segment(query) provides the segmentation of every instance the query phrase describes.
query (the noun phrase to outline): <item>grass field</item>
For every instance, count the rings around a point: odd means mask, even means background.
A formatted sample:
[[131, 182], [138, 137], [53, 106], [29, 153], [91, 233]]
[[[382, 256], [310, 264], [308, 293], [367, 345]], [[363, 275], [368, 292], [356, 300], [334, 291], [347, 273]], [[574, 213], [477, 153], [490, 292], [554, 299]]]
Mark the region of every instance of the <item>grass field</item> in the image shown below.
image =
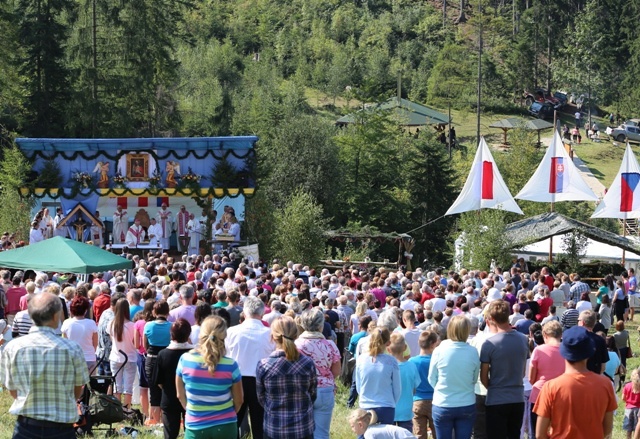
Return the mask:
[[[347, 419], [349, 411], [346, 407], [346, 402], [348, 395], [348, 389], [340, 386], [336, 399], [336, 403], [331, 428], [331, 439], [351, 439], [355, 437], [350, 428]], [[11, 403], [11, 398], [8, 392], [4, 391], [0, 393], [0, 439], [6, 439], [11, 438], [15, 418], [7, 413]], [[637, 323], [629, 323], [627, 328], [631, 334], [632, 346], [636, 355], [634, 358], [628, 359], [627, 363], [628, 369], [627, 378], [628, 380], [632, 369], [640, 367], [640, 346], [639, 342], [640, 340]], [[622, 429], [622, 423], [624, 411], [624, 404], [621, 400], [621, 393], [618, 393], [620, 405], [615, 417], [613, 439], [625, 439], [626, 435]], [[151, 431], [148, 431], [137, 437], [144, 439], [148, 439], [161, 437]], [[640, 321], [640, 316], [635, 319]]]

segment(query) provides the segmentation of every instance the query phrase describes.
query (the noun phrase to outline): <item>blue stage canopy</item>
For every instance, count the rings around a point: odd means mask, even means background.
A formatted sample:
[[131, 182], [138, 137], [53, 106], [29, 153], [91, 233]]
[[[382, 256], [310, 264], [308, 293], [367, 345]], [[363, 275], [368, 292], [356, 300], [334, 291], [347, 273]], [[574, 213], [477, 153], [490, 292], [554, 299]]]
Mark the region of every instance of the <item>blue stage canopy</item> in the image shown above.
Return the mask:
[[253, 148], [258, 139], [256, 136], [238, 136], [236, 137], [214, 137], [192, 138], [136, 138], [114, 139], [66, 139], [44, 138], [17, 138], [15, 141], [22, 151], [112, 151], [125, 150], [129, 151], [162, 150], [214, 150], [247, 149]]
[[[207, 196], [232, 196], [252, 194], [255, 187], [255, 144], [259, 138], [255, 136], [234, 136], [230, 137], [157, 138], [91, 139], [21, 138], [14, 140], [19, 148], [33, 163], [33, 173], [28, 190], [33, 194], [44, 195], [35, 189], [46, 189], [45, 195], [55, 198], [61, 193], [75, 200], [77, 193], [92, 193], [104, 196], [141, 196], [141, 190], [149, 189], [158, 196], [203, 194], [199, 190], [205, 190]], [[158, 190], [170, 189], [169, 193], [159, 194]], [[52, 172], [56, 173], [53, 179], [56, 187], [52, 187]]]

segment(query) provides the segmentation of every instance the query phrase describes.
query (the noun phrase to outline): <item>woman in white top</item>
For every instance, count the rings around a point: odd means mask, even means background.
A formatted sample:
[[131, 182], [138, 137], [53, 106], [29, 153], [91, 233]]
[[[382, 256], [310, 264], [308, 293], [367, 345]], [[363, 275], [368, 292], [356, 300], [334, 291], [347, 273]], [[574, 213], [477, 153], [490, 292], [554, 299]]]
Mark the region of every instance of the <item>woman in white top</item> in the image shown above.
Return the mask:
[[88, 299], [82, 296], [77, 296], [72, 299], [69, 308], [72, 317], [64, 321], [62, 325], [61, 330], [63, 337], [67, 338], [74, 341], [79, 344], [83, 351], [89, 372], [93, 371], [96, 361], [96, 350], [98, 343], [97, 325], [94, 320], [84, 318], [90, 307], [90, 303]]
[[586, 293], [582, 293], [580, 301], [578, 301], [576, 305], [576, 309], [580, 313], [586, 310], [592, 310], [593, 306], [591, 302], [589, 292], [584, 292]]
[[117, 301], [114, 312], [114, 318], [109, 326], [108, 331], [112, 341], [112, 347], [109, 358], [112, 373], [117, 374], [116, 377], [114, 396], [119, 399], [124, 395], [124, 405], [128, 407], [131, 405], [133, 386], [137, 368], [135, 360], [137, 353], [134, 343], [135, 330], [134, 323], [130, 321], [130, 313], [129, 304], [125, 298], [123, 298]]

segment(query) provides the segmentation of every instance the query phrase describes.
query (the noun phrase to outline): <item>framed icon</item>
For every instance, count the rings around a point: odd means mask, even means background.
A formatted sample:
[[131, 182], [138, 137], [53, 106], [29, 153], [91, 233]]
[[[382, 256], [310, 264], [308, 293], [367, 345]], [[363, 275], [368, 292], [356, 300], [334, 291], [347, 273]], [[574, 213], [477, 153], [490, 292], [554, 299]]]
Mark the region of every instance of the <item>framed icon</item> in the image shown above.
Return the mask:
[[149, 154], [136, 154], [132, 153], [127, 155], [127, 178], [131, 181], [147, 181], [149, 175], [148, 170], [148, 162]]

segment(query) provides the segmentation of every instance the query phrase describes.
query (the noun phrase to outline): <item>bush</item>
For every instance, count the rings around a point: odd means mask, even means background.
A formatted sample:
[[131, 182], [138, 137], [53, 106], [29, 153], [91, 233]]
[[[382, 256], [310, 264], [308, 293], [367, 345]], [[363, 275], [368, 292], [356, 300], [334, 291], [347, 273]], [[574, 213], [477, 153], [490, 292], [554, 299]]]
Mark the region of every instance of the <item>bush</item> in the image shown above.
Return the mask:
[[283, 209], [274, 214], [274, 226], [273, 249], [275, 256], [284, 261], [292, 261], [312, 265], [317, 264], [324, 254], [325, 246], [325, 240], [324, 233], [327, 228], [327, 221], [323, 216], [323, 208], [312, 197], [309, 193], [297, 189], [289, 199]]

